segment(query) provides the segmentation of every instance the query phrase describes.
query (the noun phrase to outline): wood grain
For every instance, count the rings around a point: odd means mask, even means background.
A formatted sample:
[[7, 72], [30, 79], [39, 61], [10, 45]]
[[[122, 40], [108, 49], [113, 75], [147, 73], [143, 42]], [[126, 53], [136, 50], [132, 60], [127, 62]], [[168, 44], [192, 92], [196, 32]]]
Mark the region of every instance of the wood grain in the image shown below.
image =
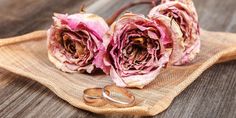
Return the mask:
[[[228, 117], [230, 118], [235, 116], [236, 102], [235, 96], [236, 90], [236, 76], [234, 72], [236, 69], [236, 64], [235, 60], [230, 62], [216, 65], [204, 72], [197, 80], [175, 99], [172, 105], [164, 112], [155, 117]], [[134, 116], [116, 115], [98, 115], [72, 107], [72, 106], [55, 96], [52, 92], [41, 85], [35, 82], [8, 72], [4, 70], [1, 70], [0, 85], [0, 117], [7, 117], [13, 116], [22, 117], [29, 117], [33, 116], [44, 117], [132, 117]], [[53, 12], [74, 13], [79, 7], [83, 0], [75, 1], [70, 0], [58, 2], [54, 0], [49, 1], [43, 0], [36, 1], [32, 0], [19, 1], [15, 0], [0, 0], [0, 17], [1, 15], [0, 24], [0, 37], [4, 38], [5, 37], [14, 36], [41, 29], [47, 29], [51, 22], [51, 16]], [[201, 27], [209, 30], [218, 31], [236, 32], [236, 12], [235, 8], [236, 4], [235, 0], [229, 0], [225, 1], [217, 0], [194, 0], [199, 14]], [[110, 0], [109, 4], [105, 4], [107, 7], [100, 7], [94, 12], [104, 17], [108, 17], [110, 13], [127, 1], [123, 0]], [[137, 12], [144, 13], [148, 10], [147, 7], [140, 6], [133, 9], [132, 10]], [[89, 0], [87, 3], [93, 5], [95, 0]]]

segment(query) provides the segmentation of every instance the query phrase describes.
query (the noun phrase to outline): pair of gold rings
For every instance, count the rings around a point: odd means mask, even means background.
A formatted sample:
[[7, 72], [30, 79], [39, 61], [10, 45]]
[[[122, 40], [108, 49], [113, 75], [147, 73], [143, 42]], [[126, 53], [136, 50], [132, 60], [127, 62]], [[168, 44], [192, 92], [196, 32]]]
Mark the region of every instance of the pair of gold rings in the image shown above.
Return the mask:
[[99, 107], [103, 106], [107, 104], [110, 104], [116, 107], [131, 107], [135, 105], [135, 96], [130, 93], [127, 89], [113, 85], [108, 85], [103, 88], [89, 88], [84, 90], [83, 98], [86, 104], [91, 105], [89, 106], [94, 106]]

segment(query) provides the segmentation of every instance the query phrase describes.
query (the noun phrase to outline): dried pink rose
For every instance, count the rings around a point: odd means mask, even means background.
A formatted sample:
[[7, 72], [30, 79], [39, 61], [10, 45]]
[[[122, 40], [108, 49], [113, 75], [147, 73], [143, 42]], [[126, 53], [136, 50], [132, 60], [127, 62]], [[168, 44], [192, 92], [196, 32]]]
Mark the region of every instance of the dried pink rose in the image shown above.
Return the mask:
[[48, 31], [47, 46], [48, 44], [48, 55], [49, 59], [56, 67], [65, 72], [88, 71], [86, 72], [91, 73], [95, 68], [94, 59], [97, 55], [98, 51], [102, 44], [102, 38], [109, 28], [104, 19], [96, 15], [88, 13], [80, 13], [78, 14], [69, 15], [65, 14], [54, 14], [54, 18], [53, 16], [54, 23]]
[[[172, 53], [170, 59], [171, 64], [176, 65], [182, 65], [191, 62], [196, 56], [199, 53], [200, 49], [200, 37], [198, 21], [198, 17], [194, 6], [191, 0], [185, 0], [187, 1], [182, 0], [178, 1], [170, 0], [162, 0], [163, 4], [160, 5], [153, 8], [149, 13], [149, 18], [154, 19], [159, 16], [163, 15], [167, 16], [172, 19], [170, 23], [171, 24], [172, 24], [174, 20], [179, 26], [180, 29], [183, 34], [182, 38], [184, 39], [180, 41], [176, 41], [176, 37], [175, 39], [174, 37], [172, 42], [173, 48]], [[176, 27], [176, 30], [178, 30], [178, 27]]]
[[165, 66], [169, 59], [170, 52], [163, 47], [162, 41], [167, 41], [171, 40], [171, 36], [172, 34], [168, 28], [167, 30], [163, 23], [158, 24], [146, 18], [142, 15], [138, 15], [130, 13], [126, 13], [111, 26], [109, 31], [104, 39], [104, 47], [98, 55], [100, 55], [100, 59], [104, 63], [99, 63], [99, 67], [103, 69], [105, 72], [109, 73], [112, 79], [116, 84], [117, 86], [126, 87], [133, 87], [142, 88], [148, 84], [156, 78], [163, 66]]

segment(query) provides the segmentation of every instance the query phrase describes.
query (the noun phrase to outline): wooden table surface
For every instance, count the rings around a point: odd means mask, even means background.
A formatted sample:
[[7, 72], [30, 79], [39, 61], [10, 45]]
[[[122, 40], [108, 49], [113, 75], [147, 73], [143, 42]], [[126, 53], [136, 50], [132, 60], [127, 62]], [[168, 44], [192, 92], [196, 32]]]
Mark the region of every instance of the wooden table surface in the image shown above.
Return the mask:
[[[236, 117], [236, 61], [229, 62], [215, 65], [206, 71], [192, 84], [177, 97], [175, 99], [170, 107], [165, 111], [155, 116], [155, 118], [175, 118], [179, 117], [214, 118], [231, 118]], [[2, 69], [0, 69], [0, 117], [44, 117], [80, 117], [84, 118], [103, 117], [138, 117], [136, 116], [129, 116], [120, 114], [104, 115], [96, 114], [76, 108], [72, 106], [58, 97], [48, 89], [36, 82], [24, 77], [19, 76]], [[95, 13], [105, 18], [106, 18], [122, 5], [131, 0], [49, 0], [0, 0], [0, 38], [9, 37], [23, 34], [37, 30], [50, 28], [49, 27], [52, 22], [51, 15], [52, 17], [53, 12], [68, 13], [70, 14], [78, 12], [80, 7], [84, 3], [87, 7], [87, 11]], [[202, 28], [213, 31], [236, 32], [236, 0], [194, 0], [197, 10], [199, 14], [200, 24]], [[142, 13], [147, 14], [149, 7], [145, 5], [141, 5], [129, 10], [138, 13]]]

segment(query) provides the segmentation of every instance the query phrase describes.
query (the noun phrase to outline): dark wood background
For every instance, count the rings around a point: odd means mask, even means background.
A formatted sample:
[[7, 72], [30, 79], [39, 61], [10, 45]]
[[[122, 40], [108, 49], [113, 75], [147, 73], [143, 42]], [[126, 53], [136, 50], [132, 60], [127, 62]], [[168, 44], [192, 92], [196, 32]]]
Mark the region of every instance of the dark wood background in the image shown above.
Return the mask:
[[[199, 78], [178, 96], [167, 110], [155, 116], [155, 118], [175, 118], [179, 117], [210, 118], [232, 118], [236, 116], [236, 61], [229, 62], [215, 65], [202, 74]], [[28, 79], [0, 69], [0, 117], [64, 117], [80, 117], [84, 118], [103, 117], [111, 117], [115, 118], [120, 117], [139, 117], [137, 116], [129, 116], [120, 114], [106, 115], [100, 115], [85, 111], [74, 107], [59, 98], [47, 88], [34, 81]], [[53, 12], [68, 13], [70, 14], [78, 12], [81, 5], [83, 2], [87, 7], [87, 11], [95, 13], [105, 18], [106, 18], [122, 5], [131, 0], [53, 0], [0, 0], [0, 38], [15, 36], [41, 29], [47, 29], [52, 22], [51, 17]], [[199, 15], [201, 28], [213, 31], [234, 32], [236, 33], [236, 0], [194, 0]], [[138, 13], [148, 13], [149, 7], [145, 5], [141, 5], [129, 10]]]

